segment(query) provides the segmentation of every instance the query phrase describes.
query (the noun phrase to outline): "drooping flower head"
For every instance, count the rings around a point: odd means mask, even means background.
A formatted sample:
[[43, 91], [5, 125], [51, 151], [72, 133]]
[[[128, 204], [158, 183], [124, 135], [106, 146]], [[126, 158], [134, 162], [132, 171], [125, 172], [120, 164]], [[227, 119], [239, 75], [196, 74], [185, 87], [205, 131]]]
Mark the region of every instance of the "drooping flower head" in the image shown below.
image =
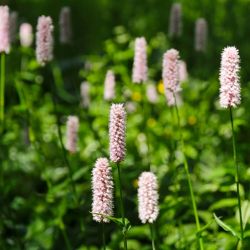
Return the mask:
[[157, 219], [159, 212], [158, 201], [159, 197], [158, 192], [158, 185], [156, 176], [151, 172], [144, 172], [140, 175], [138, 183], [138, 199], [139, 213], [139, 217], [142, 223], [152, 223]]
[[9, 19], [10, 29], [10, 33], [9, 31], [10, 38], [9, 38], [11, 43], [15, 42], [17, 34], [17, 29], [18, 17], [18, 13], [16, 11], [12, 11], [10, 14]]
[[60, 42], [63, 44], [67, 44], [71, 43], [72, 37], [71, 17], [71, 9], [68, 7], [63, 7], [61, 10], [59, 19], [60, 33]]
[[124, 159], [125, 155], [126, 147], [125, 137], [126, 123], [125, 118], [126, 120], [126, 112], [124, 106], [124, 104], [112, 104], [111, 107], [110, 111], [109, 132], [109, 143], [110, 157], [111, 161], [116, 163], [120, 162]]
[[67, 122], [66, 140], [66, 148], [69, 152], [74, 153], [77, 151], [77, 146], [78, 134], [79, 124], [79, 120], [77, 116], [69, 116]]
[[9, 53], [10, 47], [10, 33], [9, 14], [9, 10], [8, 6], [0, 6], [0, 53], [4, 52], [5, 53]]
[[182, 33], [182, 15], [181, 4], [179, 3], [174, 3], [171, 8], [169, 22], [169, 37], [180, 37]]
[[198, 18], [195, 24], [195, 50], [198, 51], [204, 52], [206, 51], [207, 43], [207, 21], [203, 18]]
[[114, 99], [115, 95], [115, 76], [112, 70], [108, 70], [106, 74], [104, 85], [104, 100], [110, 101], [110, 100]]
[[157, 93], [156, 86], [153, 84], [147, 84], [147, 88], [146, 92], [147, 98], [150, 103], [156, 103], [158, 99], [158, 95]]
[[92, 172], [92, 189], [93, 195], [92, 212], [93, 220], [100, 222], [108, 223], [110, 220], [105, 216], [112, 216], [113, 214], [113, 181], [111, 168], [109, 167], [109, 163], [107, 158], [99, 158], [96, 162], [94, 168]]
[[132, 79], [134, 83], [139, 83], [147, 81], [148, 68], [147, 65], [147, 43], [144, 37], [139, 37], [141, 38], [136, 38], [135, 43], [134, 59], [133, 66]]
[[27, 23], [22, 23], [24, 24], [21, 24], [19, 32], [21, 46], [26, 47], [30, 47], [32, 45], [33, 39], [33, 33], [32, 29], [33, 31], [31, 24]]
[[174, 98], [175, 94], [181, 90], [180, 86], [179, 77], [179, 53], [178, 51], [174, 49], [170, 49], [164, 54], [163, 59], [163, 65], [162, 76], [164, 85], [165, 93], [168, 103], [169, 107], [175, 104]]
[[53, 31], [54, 27], [53, 26], [51, 17], [47, 16], [40, 16], [38, 19], [37, 29], [36, 36], [36, 57], [39, 64], [44, 65], [53, 59], [53, 42], [54, 44], [53, 35]]
[[80, 87], [81, 99], [81, 106], [84, 108], [88, 108], [90, 104], [90, 86], [89, 82], [85, 81], [83, 82], [82, 82]]
[[240, 65], [239, 67], [240, 59], [238, 49], [235, 47], [225, 47], [222, 53], [221, 59], [220, 78], [219, 76], [220, 84], [220, 104], [222, 108], [226, 108], [235, 107], [239, 105], [241, 101], [240, 90], [240, 80], [239, 75]]

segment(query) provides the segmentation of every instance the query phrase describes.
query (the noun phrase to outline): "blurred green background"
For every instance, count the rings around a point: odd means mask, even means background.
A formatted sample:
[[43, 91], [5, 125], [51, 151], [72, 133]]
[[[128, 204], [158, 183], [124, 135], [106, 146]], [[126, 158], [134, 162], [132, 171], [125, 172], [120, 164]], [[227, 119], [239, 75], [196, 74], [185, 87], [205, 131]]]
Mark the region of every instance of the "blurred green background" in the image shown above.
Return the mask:
[[[18, 11], [22, 20], [28, 21], [35, 25], [39, 15], [43, 14], [52, 16], [56, 25], [58, 21], [58, 14], [62, 6], [67, 5], [72, 8], [73, 16], [74, 37], [75, 41], [72, 55], [87, 54], [100, 51], [104, 40], [112, 36], [114, 27], [120, 25], [124, 26], [132, 36], [144, 36], [149, 39], [154, 36], [159, 32], [167, 33], [170, 7], [173, 2], [183, 3], [183, 34], [181, 39], [178, 43], [177, 49], [180, 49], [182, 57], [187, 61], [189, 67], [193, 72], [197, 72], [196, 68], [201, 65], [196, 59], [193, 42], [194, 38], [194, 22], [199, 17], [203, 17], [207, 19], [209, 32], [209, 48], [205, 59], [207, 60], [206, 69], [209, 74], [214, 74], [219, 64], [219, 56], [222, 48], [228, 45], [234, 45], [238, 47], [240, 51], [241, 57], [243, 63], [250, 58], [250, 52], [248, 47], [250, 32], [248, 25], [250, 18], [248, 14], [250, 10], [249, 1], [243, 0], [211, 0], [194, 1], [196, 0], [184, 1], [146, 0], [122, 0], [118, 1], [106, 0], [74, 0], [70, 1], [60, 0], [22, 0], [12, 1], [5, 0], [1, 3], [8, 3], [14, 9]], [[250, 68], [246, 68], [242, 71], [245, 80], [250, 72]], [[172, 46], [177, 47], [173, 43]]]

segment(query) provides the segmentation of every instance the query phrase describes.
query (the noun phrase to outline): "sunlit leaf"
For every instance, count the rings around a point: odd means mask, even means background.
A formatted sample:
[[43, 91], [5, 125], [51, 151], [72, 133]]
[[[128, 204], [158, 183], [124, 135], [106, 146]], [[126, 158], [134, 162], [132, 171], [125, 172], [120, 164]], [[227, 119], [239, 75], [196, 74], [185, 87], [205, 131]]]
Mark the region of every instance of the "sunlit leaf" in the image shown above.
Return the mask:
[[217, 217], [215, 213], [213, 214], [215, 219], [216, 223], [226, 231], [229, 232], [235, 237], [239, 239], [241, 239], [241, 238], [238, 232], [235, 231], [232, 227], [228, 225], [224, 222], [218, 217]]

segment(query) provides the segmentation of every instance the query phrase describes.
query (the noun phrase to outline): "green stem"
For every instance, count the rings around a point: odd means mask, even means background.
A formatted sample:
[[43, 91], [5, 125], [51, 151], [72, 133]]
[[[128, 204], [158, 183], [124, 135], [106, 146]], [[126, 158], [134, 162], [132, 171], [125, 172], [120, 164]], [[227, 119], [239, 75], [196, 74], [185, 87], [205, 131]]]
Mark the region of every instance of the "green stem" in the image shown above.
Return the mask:
[[[69, 178], [71, 183], [72, 189], [74, 196], [76, 204], [79, 206], [79, 203], [77, 197], [76, 189], [75, 184], [73, 180], [73, 171], [67, 156], [67, 152], [64, 146], [62, 137], [63, 138], [61, 129], [60, 124], [60, 119], [59, 114], [57, 109], [56, 92], [56, 88], [55, 84], [53, 85], [51, 85], [51, 90], [54, 112], [56, 116], [57, 126], [57, 132], [62, 153], [64, 161], [68, 169], [69, 173]], [[55, 83], [57, 81], [57, 77], [53, 74], [54, 80]], [[51, 63], [52, 70], [52, 74], [53, 72], [53, 65]]]
[[156, 250], [155, 241], [154, 226], [154, 224], [149, 223], [150, 231], [151, 235], [152, 249], [152, 250]]
[[1, 68], [0, 85], [0, 121], [2, 125], [2, 129], [3, 131], [4, 114], [4, 98], [5, 94], [4, 96], [5, 88], [5, 53], [2, 53], [1, 56]]
[[67, 249], [68, 250], [72, 250], [72, 247], [71, 247], [69, 239], [65, 231], [65, 229], [62, 229], [63, 238], [64, 238]]
[[146, 98], [145, 100], [146, 93], [143, 93], [142, 98], [142, 111], [143, 119], [142, 130], [143, 128], [145, 132], [145, 136], [147, 148], [147, 153], [146, 158], [147, 156], [147, 162], [149, 167], [149, 171], [151, 171], [151, 153], [150, 148], [149, 135], [148, 131], [147, 116], [148, 118], [150, 114], [148, 114], [147, 105]]
[[[118, 177], [118, 182], [119, 196], [120, 206], [122, 221], [124, 228], [125, 226], [125, 220], [124, 209], [123, 200], [122, 185], [121, 178], [120, 167], [119, 163], [117, 163]], [[127, 250], [127, 234], [126, 230], [123, 230], [124, 247], [125, 250]]]
[[80, 108], [80, 113], [79, 111], [80, 115], [82, 112], [82, 118], [88, 122], [89, 126], [91, 129], [91, 131], [94, 137], [95, 141], [99, 142], [99, 148], [98, 155], [100, 151], [104, 156], [106, 153], [102, 144], [101, 143], [102, 139], [99, 135], [98, 132], [92, 125], [94, 121], [94, 117], [90, 115], [89, 111], [87, 110], [82, 110], [82, 108]]
[[[37, 152], [40, 158], [42, 153], [40, 152], [38, 144], [41, 148], [41, 142], [37, 139], [36, 134], [32, 128], [32, 121], [33, 117], [31, 114], [31, 105], [28, 101], [27, 94], [22, 82], [17, 79], [16, 82], [16, 89], [19, 96], [20, 102], [25, 108], [26, 110], [26, 121], [28, 126], [29, 134], [29, 140], [32, 138], [31, 142]], [[50, 191], [51, 186], [52, 186], [47, 173], [45, 175], [46, 182], [48, 186], [48, 187]], [[33, 132], [31, 137], [30, 133], [31, 134], [31, 129]], [[48, 164], [43, 164], [41, 165], [45, 166]], [[42, 167], [40, 171], [42, 172], [43, 168]], [[41, 158], [40, 161], [41, 162], [42, 162]], [[44, 152], [43, 155], [45, 155]]]
[[106, 250], [106, 245], [105, 232], [105, 227], [103, 222], [102, 225], [102, 234], [103, 246], [103, 250]]
[[59, 116], [57, 112], [56, 100], [53, 101], [57, 120], [57, 131], [60, 144], [62, 152], [63, 158], [67, 167], [68, 167], [69, 172], [69, 176], [72, 188], [73, 193], [74, 195], [75, 201], [79, 206], [78, 202], [76, 190], [75, 184], [73, 180], [73, 171], [67, 156], [67, 152], [64, 146], [63, 141], [62, 131], [61, 130]]
[[[194, 216], [195, 218], [197, 232], [198, 231], [200, 230], [200, 224], [198, 214], [197, 207], [194, 194], [191, 178], [188, 165], [187, 159], [185, 153], [185, 146], [181, 129], [179, 112], [176, 100], [176, 98], [174, 95], [175, 101], [175, 107], [177, 118], [179, 130], [181, 146], [183, 154], [184, 160], [184, 167], [186, 174], [188, 182], [189, 189], [191, 198]], [[203, 241], [203, 239], [201, 235], [197, 237], [199, 238], [198, 239], [200, 248], [200, 250], [204, 250]]]
[[58, 96], [64, 100], [71, 103], [74, 102], [75, 102], [76, 98], [70, 94], [66, 91], [65, 92], [64, 86], [64, 82], [61, 70], [61, 69], [54, 63], [51, 64], [52, 70], [52, 72], [54, 79], [55, 86]]
[[235, 133], [234, 128], [233, 117], [232, 108], [230, 107], [229, 109], [230, 113], [230, 117], [232, 133], [233, 149], [233, 155], [236, 171], [235, 179], [237, 191], [238, 206], [239, 210], [240, 224], [241, 232], [241, 236], [242, 246], [243, 244], [244, 233], [243, 222], [242, 216], [241, 203], [240, 192], [239, 187], [240, 183], [239, 178], [239, 169], [237, 157], [236, 143], [235, 138]]

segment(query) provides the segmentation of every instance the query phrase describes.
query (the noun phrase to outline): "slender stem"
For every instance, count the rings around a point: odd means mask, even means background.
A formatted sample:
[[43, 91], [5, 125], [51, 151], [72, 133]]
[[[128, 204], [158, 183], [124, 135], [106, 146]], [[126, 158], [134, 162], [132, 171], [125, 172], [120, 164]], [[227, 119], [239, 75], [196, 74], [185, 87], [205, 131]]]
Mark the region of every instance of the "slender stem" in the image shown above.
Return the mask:
[[70, 180], [76, 203], [79, 205], [78, 202], [76, 190], [75, 184], [73, 180], [73, 173], [72, 168], [68, 159], [66, 150], [64, 146], [62, 137], [62, 133], [60, 125], [59, 114], [58, 116], [56, 102], [55, 100], [53, 101], [56, 114], [57, 122], [57, 131], [60, 144], [62, 152], [63, 158], [67, 167], [68, 167], [69, 172], [69, 176]]
[[[41, 155], [45, 155], [44, 152], [40, 152], [42, 151], [41, 141], [37, 138], [36, 134], [32, 128], [32, 121], [33, 117], [31, 114], [31, 105], [28, 101], [27, 94], [23, 85], [25, 83], [19, 82], [17, 79], [16, 83], [16, 87], [20, 100], [21, 104], [25, 107], [26, 111], [26, 121], [28, 126], [29, 132], [29, 141], [31, 140], [31, 142], [38, 154], [40, 158], [40, 162], [42, 162]], [[49, 191], [52, 185], [48, 175], [46, 171], [44, 172], [46, 173], [45, 176], [46, 182], [48, 186], [49, 189]], [[33, 130], [32, 136], [30, 134], [32, 129], [32, 132]], [[41, 164], [44, 166], [46, 166], [46, 164]], [[41, 173], [43, 169], [41, 167]], [[41, 151], [39, 148], [40, 145]], [[31, 138], [31, 136], [32, 137], [32, 141]]]
[[[106, 153], [102, 144], [101, 143], [102, 139], [99, 135], [98, 132], [92, 125], [94, 121], [94, 117], [89, 114], [88, 110], [86, 110], [84, 114], [83, 112], [83, 119], [87, 119], [86, 120], [89, 124], [90, 129], [91, 127], [91, 131], [94, 137], [95, 141], [98, 141], [99, 143], [99, 150], [98, 148], [99, 152], [97, 153], [101, 152], [104, 156]], [[82, 108], [80, 111], [81, 114], [82, 110]]]
[[[53, 104], [54, 110], [56, 116], [57, 124], [57, 132], [60, 144], [63, 157], [65, 163], [69, 171], [69, 176], [72, 188], [72, 192], [73, 191], [76, 204], [79, 205], [78, 198], [77, 200], [77, 195], [74, 181], [73, 180], [73, 171], [67, 156], [67, 152], [64, 146], [62, 137], [63, 138], [61, 129], [60, 124], [60, 120], [57, 108], [56, 95], [56, 90], [55, 92], [56, 87], [55, 85], [51, 86], [51, 91]], [[53, 80], [56, 81], [55, 75], [53, 75], [55, 79]], [[53, 67], [54, 66], [52, 64], [51, 67]], [[52, 69], [52, 74], [53, 72], [53, 68]]]
[[155, 241], [154, 226], [154, 224], [149, 223], [150, 231], [151, 235], [152, 249], [152, 250], [156, 250]]
[[[0, 84], [0, 134], [4, 129], [4, 100], [5, 94], [4, 96], [5, 88], [5, 53], [2, 53], [1, 56], [1, 67]], [[4, 164], [2, 164], [0, 172], [0, 178], [2, 186], [4, 186], [3, 166], [3, 165]]]
[[[120, 167], [119, 163], [117, 163], [118, 177], [118, 182], [119, 196], [120, 206], [122, 221], [122, 222], [125, 227], [125, 220], [124, 209], [123, 200], [122, 185], [121, 178]], [[124, 249], [127, 250], [127, 235], [126, 230], [123, 230], [124, 245]]]
[[103, 250], [106, 250], [106, 245], [105, 232], [105, 226], [103, 222], [102, 225], [102, 234], [103, 246]]
[[237, 157], [236, 143], [235, 139], [235, 135], [233, 119], [233, 114], [231, 106], [229, 109], [230, 113], [230, 117], [232, 133], [233, 151], [233, 156], [236, 170], [235, 179], [237, 191], [238, 204], [239, 212], [240, 221], [241, 235], [241, 240], [243, 243], [244, 234], [243, 221], [242, 217], [241, 202], [240, 192], [239, 187], [240, 183], [239, 178], [239, 169]]
[[3, 130], [4, 114], [4, 102], [5, 104], [4, 100], [5, 84], [5, 53], [1, 53], [1, 68], [0, 85], [0, 120], [2, 127]]
[[72, 248], [68, 237], [65, 231], [65, 229], [62, 229], [63, 238], [64, 238], [67, 249], [68, 250], [72, 250]]
[[74, 102], [75, 102], [76, 98], [70, 94], [66, 91], [65, 92], [64, 86], [64, 82], [61, 70], [59, 66], [54, 63], [52, 65], [51, 63], [53, 78], [54, 76], [54, 81], [57, 94], [64, 100], [71, 103]]
[[[176, 100], [176, 98], [174, 95], [175, 101], [175, 107], [177, 118], [179, 130], [181, 146], [183, 154], [184, 160], [184, 167], [187, 177], [188, 184], [191, 198], [193, 210], [194, 215], [196, 224], [197, 231], [201, 230], [200, 229], [200, 224], [198, 214], [197, 207], [194, 194], [191, 178], [188, 165], [187, 159], [185, 153], [185, 146], [181, 129], [179, 112]], [[204, 250], [203, 241], [203, 239], [201, 235], [199, 236], [198, 237], [199, 245], [201, 250]]]
[[151, 171], [151, 157], [150, 150], [149, 135], [148, 131], [147, 118], [149, 114], [147, 112], [147, 103], [145, 98], [146, 94], [143, 90], [144, 88], [142, 89], [142, 93], [141, 106], [143, 118], [142, 119], [142, 130], [146, 131], [145, 132], [145, 137], [147, 148], [147, 153], [146, 157], [148, 166], [149, 167], [149, 171]]

